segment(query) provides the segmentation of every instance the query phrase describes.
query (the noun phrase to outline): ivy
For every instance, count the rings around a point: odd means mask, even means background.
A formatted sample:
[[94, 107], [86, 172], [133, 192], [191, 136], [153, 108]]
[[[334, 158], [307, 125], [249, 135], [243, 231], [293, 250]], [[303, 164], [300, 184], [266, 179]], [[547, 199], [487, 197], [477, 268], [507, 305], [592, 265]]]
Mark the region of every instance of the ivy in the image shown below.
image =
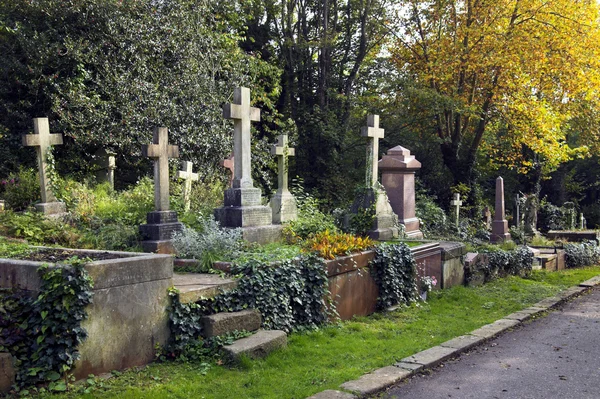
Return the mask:
[[600, 263], [600, 248], [596, 241], [590, 241], [592, 240], [579, 243], [567, 243], [564, 245], [566, 266], [569, 268], [589, 266]]
[[1, 296], [0, 343], [0, 351], [9, 351], [16, 360], [17, 370], [16, 380], [18, 388], [49, 382], [49, 389], [55, 391], [65, 390], [67, 385], [67, 377], [79, 355], [77, 348], [87, 336], [85, 329], [81, 327], [81, 322], [87, 318], [85, 307], [92, 302], [92, 282], [83, 265], [90, 260], [75, 257], [62, 264], [55, 266], [42, 265], [38, 270], [41, 280], [41, 288], [37, 297], [31, 297], [20, 291], [10, 291]]
[[375, 257], [370, 263], [370, 267], [371, 273], [379, 289], [378, 304], [378, 308], [382, 309], [399, 304], [407, 304], [416, 300], [418, 293], [416, 278], [416, 263], [412, 255], [410, 248], [404, 243], [394, 244], [388, 244], [384, 243], [375, 248]]
[[531, 273], [534, 258], [532, 252], [525, 246], [521, 246], [511, 251], [507, 251], [500, 249], [489, 250], [485, 252], [488, 261], [481, 266], [484, 276], [484, 281], [488, 282], [500, 277], [510, 275], [523, 276], [527, 276]]

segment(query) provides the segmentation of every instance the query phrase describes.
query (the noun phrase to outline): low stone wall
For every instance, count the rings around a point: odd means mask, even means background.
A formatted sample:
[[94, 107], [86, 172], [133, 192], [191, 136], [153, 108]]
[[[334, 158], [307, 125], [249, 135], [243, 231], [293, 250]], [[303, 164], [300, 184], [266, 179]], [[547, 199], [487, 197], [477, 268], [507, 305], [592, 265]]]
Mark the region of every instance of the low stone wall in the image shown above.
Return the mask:
[[442, 278], [440, 281], [440, 288], [445, 289], [458, 285], [464, 285], [465, 281], [464, 259], [464, 255], [466, 255], [466, 247], [464, 244], [457, 242], [440, 242], [441, 252]]
[[[173, 267], [173, 258], [169, 255], [144, 254], [120, 252], [111, 252], [122, 257], [117, 259], [90, 262], [85, 267], [94, 283], [92, 304], [86, 308], [88, 319], [81, 324], [88, 331], [88, 337], [79, 349], [81, 356], [73, 371], [76, 378], [83, 378], [91, 374], [96, 374], [147, 364], [154, 359], [156, 344], [165, 345], [169, 337], [168, 315], [167, 308], [169, 304], [168, 289], [172, 285]], [[42, 263], [7, 259], [0, 259], [0, 288], [13, 288], [30, 291], [32, 295], [39, 291], [41, 282], [37, 272]], [[84, 256], [106, 251], [72, 250]]]
[[545, 235], [550, 239], [556, 240], [557, 239], [563, 239], [572, 242], [580, 242], [588, 240], [593, 240], [600, 244], [600, 230], [551, 230]]

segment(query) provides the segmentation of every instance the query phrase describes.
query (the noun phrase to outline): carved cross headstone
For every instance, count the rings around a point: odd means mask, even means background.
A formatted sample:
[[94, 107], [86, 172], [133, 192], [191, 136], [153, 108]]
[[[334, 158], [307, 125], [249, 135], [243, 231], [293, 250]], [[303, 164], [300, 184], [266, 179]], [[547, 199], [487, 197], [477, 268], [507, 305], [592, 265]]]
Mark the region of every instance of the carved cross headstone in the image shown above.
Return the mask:
[[235, 159], [234, 170], [233, 188], [249, 188], [253, 187], [251, 175], [251, 121], [260, 122], [260, 109], [252, 107], [250, 107], [250, 89], [242, 87], [235, 89], [234, 94], [233, 103], [224, 105], [223, 110], [223, 117], [229, 119], [234, 119], [234, 155]]
[[456, 208], [455, 213], [455, 222], [458, 229], [459, 226], [459, 216], [460, 206], [462, 205], [462, 201], [460, 199], [460, 194], [455, 192], [454, 197], [454, 198], [451, 202], [451, 206], [455, 207]]
[[235, 158], [232, 152], [229, 157], [225, 159], [220, 162], [221, 166], [222, 166], [230, 171], [229, 186], [232, 187], [234, 175], [234, 172]]
[[366, 184], [367, 187], [376, 187], [378, 180], [378, 162], [379, 140], [384, 137], [384, 129], [379, 127], [379, 115], [368, 115], [367, 120], [367, 126], [362, 128], [362, 136], [370, 138], [367, 148], [367, 161]]
[[154, 173], [155, 211], [169, 211], [169, 171], [168, 158], [179, 158], [179, 151], [177, 146], [168, 144], [168, 129], [165, 127], [154, 128], [153, 139], [153, 144], [141, 146], [143, 155], [154, 159]]
[[193, 173], [193, 163], [189, 161], [184, 161], [182, 164], [183, 170], [177, 171], [177, 177], [184, 180], [183, 192], [183, 196], [184, 208], [187, 212], [190, 208], [191, 202], [191, 189], [193, 181], [198, 181], [199, 177], [197, 173]]
[[272, 147], [271, 152], [272, 155], [276, 155], [278, 160], [278, 192], [288, 192], [288, 170], [289, 172], [288, 163], [288, 156], [295, 156], [295, 149], [289, 147], [288, 142], [288, 134], [283, 134], [278, 137], [278, 143]]
[[38, 160], [38, 166], [40, 179], [41, 197], [43, 203], [54, 202], [56, 201], [56, 197], [49, 187], [47, 173], [47, 160], [46, 155], [49, 147], [55, 145], [63, 145], [63, 137], [61, 133], [54, 134], [50, 134], [48, 118], [34, 118], [34, 134], [25, 134], [22, 141], [24, 146], [35, 146]]

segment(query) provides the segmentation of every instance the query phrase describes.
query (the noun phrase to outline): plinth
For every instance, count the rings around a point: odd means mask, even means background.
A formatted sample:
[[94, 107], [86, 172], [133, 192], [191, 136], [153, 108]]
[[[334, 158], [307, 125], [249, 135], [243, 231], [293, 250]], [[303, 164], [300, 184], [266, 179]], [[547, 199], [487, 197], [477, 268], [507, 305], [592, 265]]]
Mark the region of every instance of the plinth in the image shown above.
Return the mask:
[[150, 252], [167, 254], [174, 253], [172, 241], [172, 237], [174, 233], [182, 230], [183, 224], [178, 221], [177, 215], [177, 211], [155, 211], [147, 213], [147, 223], [139, 226], [140, 233], [144, 239], [142, 245], [144, 252]]

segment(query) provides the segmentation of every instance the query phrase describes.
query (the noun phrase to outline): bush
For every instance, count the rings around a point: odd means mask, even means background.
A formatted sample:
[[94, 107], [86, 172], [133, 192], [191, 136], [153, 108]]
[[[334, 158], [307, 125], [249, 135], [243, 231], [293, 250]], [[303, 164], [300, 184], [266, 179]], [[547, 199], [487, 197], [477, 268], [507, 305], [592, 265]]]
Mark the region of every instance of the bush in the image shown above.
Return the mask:
[[137, 226], [129, 226], [121, 224], [107, 224], [96, 228], [87, 230], [82, 237], [79, 243], [80, 246], [88, 246], [95, 249], [110, 250], [137, 250], [140, 246], [141, 238]]
[[184, 258], [191, 258], [200, 260], [200, 271], [206, 272], [212, 270], [212, 264], [216, 261], [221, 260], [228, 254], [234, 253], [241, 250], [242, 242], [242, 234], [241, 229], [233, 229], [221, 228], [212, 215], [207, 218], [199, 217], [199, 223], [201, 226], [201, 232], [184, 226], [181, 232], [176, 232], [173, 236], [173, 245], [178, 256]]
[[571, 268], [595, 265], [600, 263], [600, 248], [595, 241], [586, 241], [581, 243], [566, 243], [564, 246], [566, 267]]
[[345, 233], [331, 233], [327, 230], [316, 234], [314, 236], [306, 240], [303, 244], [303, 250], [310, 252], [314, 252], [324, 259], [333, 259], [338, 256], [347, 255], [351, 253], [361, 251], [371, 247], [375, 244], [369, 237], [359, 237]]
[[417, 274], [416, 263], [412, 255], [410, 248], [404, 243], [396, 244], [388, 244], [382, 243], [375, 250], [375, 257], [370, 264], [371, 273], [379, 288], [378, 305], [378, 309], [384, 309], [402, 303], [407, 304], [415, 300], [418, 295], [418, 289], [416, 279]]
[[54, 244], [69, 247], [75, 247], [80, 236], [80, 233], [70, 225], [59, 220], [45, 218], [41, 213], [33, 212], [15, 213], [11, 211], [6, 211], [0, 214], [0, 234], [12, 237], [26, 239], [31, 243], [42, 244]]
[[551, 230], [562, 230], [566, 228], [565, 217], [563, 213], [563, 209], [543, 200], [540, 205], [540, 208], [538, 214], [538, 227], [541, 231], [545, 233]]
[[26, 209], [40, 200], [40, 187], [38, 173], [33, 169], [26, 169], [21, 166], [18, 172], [9, 176], [9, 177], [0, 181], [0, 193], [7, 203], [7, 208], [17, 211], [21, 211]]
[[425, 236], [445, 236], [453, 229], [443, 209], [436, 204], [433, 198], [425, 195], [420, 195], [417, 200], [415, 205], [416, 207], [416, 216], [421, 220], [421, 230]]
[[498, 277], [503, 277], [509, 275], [514, 275], [524, 277], [531, 274], [533, 262], [533, 253], [525, 246], [521, 246], [509, 251], [498, 248], [490, 249], [483, 252], [487, 255], [488, 261], [483, 270], [486, 283]]
[[290, 243], [294, 244], [299, 242], [324, 231], [337, 232], [338, 230], [335, 224], [334, 218], [331, 214], [326, 214], [319, 209], [320, 204], [318, 200], [309, 194], [305, 192], [301, 185], [302, 182], [295, 179], [292, 185], [291, 190], [297, 200], [298, 212], [298, 219], [290, 222], [283, 227], [283, 237]]

